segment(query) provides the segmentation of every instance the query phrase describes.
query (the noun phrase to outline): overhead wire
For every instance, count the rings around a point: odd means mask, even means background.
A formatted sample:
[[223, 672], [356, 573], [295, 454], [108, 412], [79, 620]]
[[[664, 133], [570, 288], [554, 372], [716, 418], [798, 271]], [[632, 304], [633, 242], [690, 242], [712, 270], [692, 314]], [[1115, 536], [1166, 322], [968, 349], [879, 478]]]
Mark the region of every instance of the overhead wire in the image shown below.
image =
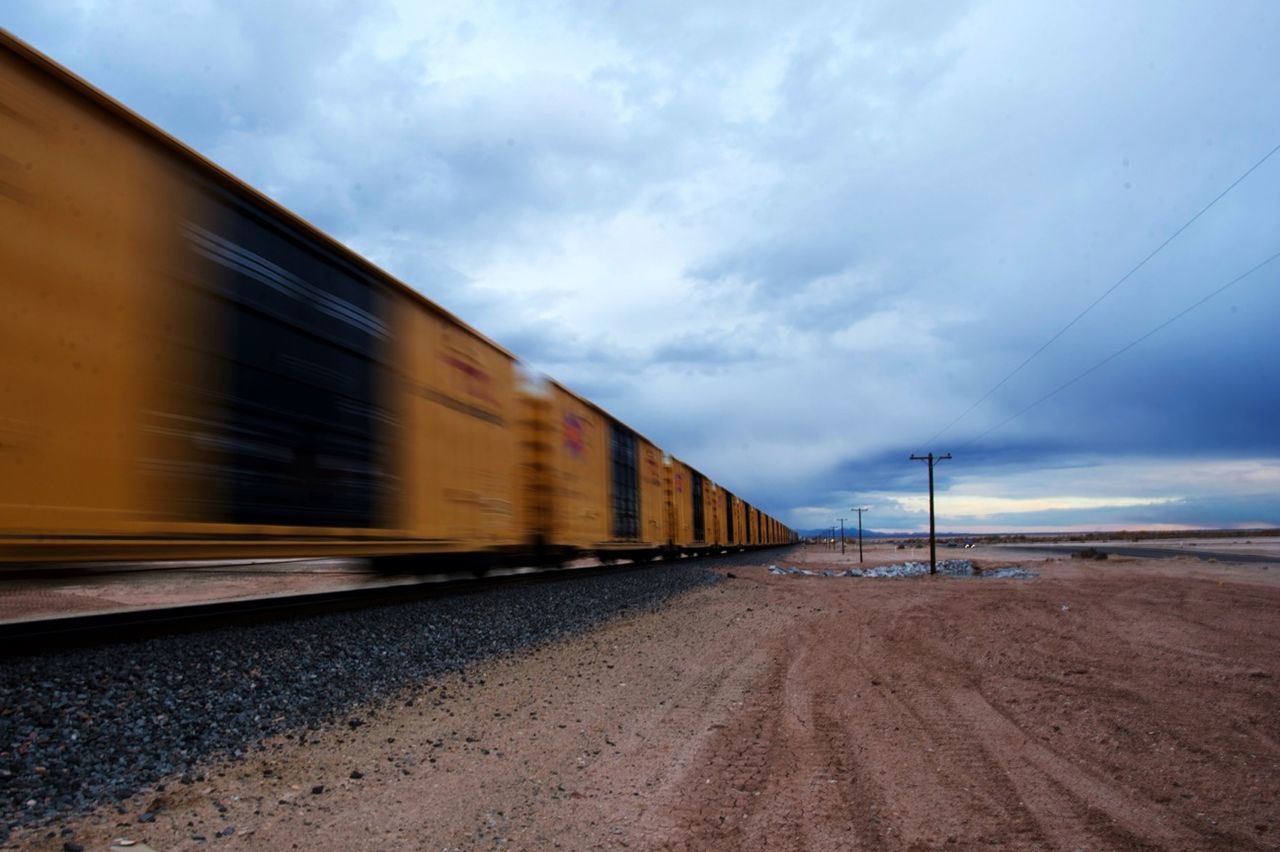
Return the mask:
[[1236, 187], [1280, 150], [1280, 144], [1277, 144], [1185, 222], [1160, 244], [1054, 334], [1043, 344], [963, 412], [931, 437], [926, 443], [931, 444], [965, 418], [1035, 359], [1086, 315], [1115, 291]]
[[1270, 256], [1167, 319], [1132, 341], [1094, 364], [1068, 381], [1060, 385], [1009, 417], [961, 445], [960, 449], [972, 446], [987, 436], [1009, 424], [1049, 399], [1073, 385], [1157, 333], [1174, 322], [1260, 270], [1280, 258], [1280, 251]]

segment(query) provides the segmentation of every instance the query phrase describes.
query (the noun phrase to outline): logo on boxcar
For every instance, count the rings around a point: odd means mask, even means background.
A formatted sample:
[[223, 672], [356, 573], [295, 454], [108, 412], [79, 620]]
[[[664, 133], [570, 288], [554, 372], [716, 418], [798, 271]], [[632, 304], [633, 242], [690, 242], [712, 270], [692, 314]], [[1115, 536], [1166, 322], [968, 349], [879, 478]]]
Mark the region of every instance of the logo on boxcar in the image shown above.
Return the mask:
[[580, 458], [585, 455], [585, 430], [586, 424], [585, 420], [573, 414], [566, 414], [563, 419], [562, 430], [564, 448], [574, 457]]
[[489, 374], [476, 364], [457, 356], [446, 353], [441, 356], [443, 361], [456, 371], [455, 375], [460, 378], [463, 391], [470, 396], [489, 402], [494, 402]]

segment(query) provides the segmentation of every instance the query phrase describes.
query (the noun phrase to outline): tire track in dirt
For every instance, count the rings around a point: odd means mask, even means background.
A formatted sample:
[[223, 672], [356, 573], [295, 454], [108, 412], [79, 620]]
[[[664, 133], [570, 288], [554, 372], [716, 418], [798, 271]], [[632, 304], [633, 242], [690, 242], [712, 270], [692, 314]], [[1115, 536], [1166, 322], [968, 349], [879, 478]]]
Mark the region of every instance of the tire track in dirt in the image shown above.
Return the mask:
[[856, 745], [851, 734], [857, 723], [856, 709], [850, 706], [846, 685], [847, 651], [827, 642], [830, 616], [807, 623], [805, 632], [791, 639], [785, 689], [789, 702], [788, 712], [801, 725], [802, 734], [792, 748], [801, 756], [800, 786], [806, 818], [800, 821], [806, 848], [883, 848], [886, 842], [883, 821], [886, 802], [881, 789], [856, 759]]
[[[740, 629], [716, 634], [712, 642], [690, 648], [679, 683], [630, 728], [634, 731], [620, 743], [620, 755], [644, 774], [644, 804], [620, 831], [647, 848], [699, 848], [697, 843], [675, 839], [704, 824], [721, 833], [726, 831], [742, 836], [756, 801], [769, 795], [765, 782], [771, 760], [769, 753], [783, 738], [776, 729], [779, 714], [767, 712], [769, 700], [758, 711], [756, 701], [770, 696], [781, 702], [780, 656], [773, 644], [758, 644], [740, 652]], [[757, 617], [742, 609], [727, 627], [735, 626], [740, 619], [752, 617], [758, 626], [789, 624], [793, 616], [783, 607], [764, 607]]]
[[689, 849], [744, 845], [764, 849], [815, 848], [806, 837], [804, 822], [812, 807], [799, 773], [812, 749], [805, 697], [788, 688], [788, 672], [796, 645], [795, 641], [774, 642], [764, 651], [769, 660], [762, 677], [749, 687], [750, 700], [723, 721], [709, 726], [707, 736], [697, 739], [687, 759], [679, 762], [660, 798], [667, 825], [651, 827], [645, 835], [667, 837], [662, 848]]
[[996, 710], [980, 693], [970, 690], [953, 690], [946, 696], [947, 703], [983, 743], [984, 750], [993, 757], [1035, 817], [1042, 838], [1061, 849], [1072, 844], [1066, 838], [1090, 833], [1109, 843], [1132, 847], [1172, 848], [1177, 845], [1177, 837], [1166, 829], [1159, 814], [1115, 789], [1106, 779], [1099, 778], [1073, 764], [1070, 760], [1033, 740], [1010, 719]]
[[[981, 692], [981, 681], [965, 664], [965, 655], [936, 638], [914, 632], [902, 641], [913, 648], [912, 659], [930, 663], [915, 670], [912, 681], [925, 687], [921, 694], [938, 709], [929, 714], [916, 716], [951, 764], [953, 772], [945, 773], [953, 785], [975, 777], [988, 779], [980, 795], [1002, 812], [1002, 821], [1019, 843], [1031, 843], [1038, 848], [1070, 848], [1081, 834], [1129, 847], [1144, 847], [1143, 836], [1157, 839], [1157, 846], [1166, 841], [1159, 819], [1134, 819], [1133, 810], [1145, 810], [1110, 790], [1107, 782], [1076, 769], [1069, 760], [1031, 738], [1012, 718], [996, 709]], [[982, 837], [983, 842], [1002, 842], [1008, 838], [999, 834]], [[1071, 637], [1067, 644], [1083, 651], [1083, 644]]]
[[[1184, 653], [1198, 644], [1208, 647], [1225, 640], [1202, 631], [1200, 619], [1187, 619], [1178, 607], [1196, 607], [1195, 580], [1180, 588], [1164, 590], [1130, 584], [1115, 595], [1105, 582], [1098, 589], [1072, 588], [1073, 614], [1090, 613], [1073, 643], [1055, 643], [1055, 654], [1070, 647], [1071, 656], [1039, 659], [1038, 674], [1029, 682], [1033, 692], [1050, 695], [1064, 729], [1079, 727], [1097, 732], [1099, 721], [1111, 740], [1111, 748], [1095, 746], [1109, 737], [1063, 738], [1056, 723], [1047, 737], [1043, 720], [1027, 728], [1024, 712], [1011, 714], [997, 707], [986, 690], [956, 692], [954, 705], [980, 728], [1005, 729], [991, 740], [1007, 774], [1031, 786], [1027, 796], [1044, 823], [1057, 824], [1070, 836], [1072, 821], [1057, 809], [1064, 803], [1074, 802], [1074, 819], [1103, 843], [1125, 847], [1185, 845], [1186, 836], [1211, 836], [1234, 848], [1254, 848], [1258, 837], [1216, 829], [1217, 820], [1171, 807], [1172, 800], [1198, 798], [1184, 786], [1187, 778], [1199, 782], [1196, 764], [1234, 762], [1228, 751], [1207, 749], [1206, 732], [1221, 734], [1224, 724], [1202, 700], [1189, 703], [1206, 710], [1194, 723], [1183, 713], [1152, 715], [1152, 695], [1176, 696], [1186, 690], [1184, 679], [1217, 680], [1243, 661], [1237, 633], [1233, 653], [1207, 649], [1201, 654]], [[1135, 777], [1129, 761], [1134, 753], [1163, 753], [1177, 758], [1180, 767], [1161, 766], [1155, 772]], [[1240, 733], [1254, 750], [1269, 750], [1271, 739], [1255, 727]], [[1177, 635], [1180, 630], [1187, 646], [1148, 643], [1151, 634]], [[1020, 732], [1027, 739], [1016, 749], [1008, 744]], [[1069, 725], [1073, 707], [1088, 708]], [[1055, 661], [1065, 669], [1058, 677], [1051, 670]]]
[[[927, 606], [913, 606], [905, 616], [891, 619], [889, 624], [877, 628], [880, 641], [870, 659], [883, 661], [879, 668], [870, 670], [873, 684], [880, 680], [881, 698], [893, 708], [876, 712], [896, 713], [911, 719], [906, 743], [880, 743], [882, 763], [919, 753], [925, 756], [922, 764], [909, 773], [911, 777], [929, 779], [903, 798], [913, 803], [913, 819], [904, 823], [904, 832], [917, 842], [932, 845], [950, 840], [963, 843], [1002, 843], [1008, 834], [1041, 847], [1048, 841], [1019, 799], [1019, 791], [1001, 773], [999, 765], [967, 722], [953, 712], [946, 712], [945, 689], [930, 672], [941, 655], [922, 627], [928, 623]], [[938, 837], [929, 818], [940, 812], [959, 815], [959, 830]], [[986, 827], [1004, 825], [1006, 830], [992, 832]]]
[[[1149, 717], [1152, 682], [1175, 688], [1179, 646], [1149, 649], [1130, 628], [1145, 607], [1148, 633], [1170, 633], [1186, 622], [1177, 612], [1151, 623], [1150, 609], [1194, 605], [1195, 592], [1181, 588], [1164, 597], [1128, 587], [1132, 603], [1100, 581], [1098, 589], [1039, 587], [1031, 593], [945, 582], [909, 587], [910, 595], [879, 594], [873, 604], [811, 611], [770, 647], [770, 673], [749, 690], [751, 698], [717, 735], [702, 743], [683, 779], [670, 792], [686, 805], [670, 825], [672, 848], [911, 848], [949, 845], [1011, 845], [1017, 848], [1179, 848], [1190, 836], [1241, 848], [1255, 847], [1257, 839], [1171, 807], [1171, 794], [1160, 794], [1118, 758], [1152, 748], [1175, 750], [1189, 760], [1217, 761], [1190, 738], [1156, 731]], [[1188, 651], [1198, 643], [1207, 657], [1191, 664], [1204, 671], [1239, 665], [1238, 655], [1220, 654], [1205, 637], [1191, 635]], [[1103, 724], [1107, 745], [1078, 746], [1059, 732], [1066, 719], [1087, 732]], [[1250, 747], [1270, 754], [1270, 737], [1251, 738]], [[1194, 635], [1204, 627], [1184, 625]]]

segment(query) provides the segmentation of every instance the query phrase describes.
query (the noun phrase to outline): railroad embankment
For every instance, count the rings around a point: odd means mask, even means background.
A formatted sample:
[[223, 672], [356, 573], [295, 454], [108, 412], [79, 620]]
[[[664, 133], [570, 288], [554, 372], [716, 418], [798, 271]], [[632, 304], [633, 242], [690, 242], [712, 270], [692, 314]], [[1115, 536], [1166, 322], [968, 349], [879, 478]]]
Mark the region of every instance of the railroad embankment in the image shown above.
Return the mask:
[[622, 613], [650, 610], [675, 595], [720, 579], [704, 562], [690, 562], [481, 592], [395, 605], [61, 652], [0, 660], [0, 839], [19, 826], [56, 824], [106, 803], [123, 818], [150, 821], [164, 808], [149, 805], [136, 812], [122, 803], [144, 786], [164, 784], [170, 793], [208, 781], [202, 762], [218, 758], [242, 758], [267, 738], [280, 735], [301, 744], [325, 728], [356, 729], [391, 699], [417, 702], [414, 688], [481, 661], [580, 633]]

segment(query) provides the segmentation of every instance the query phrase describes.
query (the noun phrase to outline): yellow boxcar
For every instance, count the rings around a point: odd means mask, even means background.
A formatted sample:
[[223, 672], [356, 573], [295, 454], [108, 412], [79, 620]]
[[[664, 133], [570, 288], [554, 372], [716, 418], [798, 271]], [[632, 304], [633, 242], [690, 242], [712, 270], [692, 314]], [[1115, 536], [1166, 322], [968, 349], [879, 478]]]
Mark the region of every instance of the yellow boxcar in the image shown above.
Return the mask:
[[720, 487], [713, 481], [709, 479], [704, 479], [704, 500], [706, 508], [705, 514], [707, 519], [705, 540], [707, 545], [713, 548], [718, 548], [723, 542], [723, 506]]
[[737, 546], [740, 526], [737, 522], [737, 498], [727, 489], [721, 489], [721, 499], [724, 537], [723, 542], [726, 547], [733, 548]]
[[717, 503], [719, 542], [722, 549], [730, 548], [733, 544], [731, 536], [732, 518], [732, 494], [721, 485], [718, 489]]
[[554, 554], [584, 553], [631, 556], [657, 552], [666, 541], [667, 512], [662, 452], [653, 444], [592, 403], [549, 380], [525, 389], [524, 446], [535, 448], [525, 475], [531, 517], [542, 520], [526, 525], [532, 541]]
[[688, 465], [673, 456], [667, 460], [668, 474], [669, 506], [668, 547], [674, 549], [688, 549], [693, 547], [696, 541], [694, 535], [692, 489], [692, 470]]
[[517, 504], [514, 358], [399, 282], [4, 32], [0, 32], [0, 481], [0, 561], [63, 559], [505, 551], [520, 545], [523, 525]]
[[704, 533], [701, 541], [705, 548], [714, 548], [718, 543], [718, 486], [711, 480], [699, 472], [694, 471], [701, 477], [702, 514], [704, 519]]
[[733, 510], [734, 515], [735, 545], [741, 547], [747, 544], [749, 533], [747, 518], [746, 503], [740, 498], [735, 495]]
[[672, 456], [669, 463], [669, 484], [671, 506], [670, 547], [686, 552], [702, 552], [713, 546], [716, 520], [715, 497], [713, 493], [714, 483], [695, 469]]

